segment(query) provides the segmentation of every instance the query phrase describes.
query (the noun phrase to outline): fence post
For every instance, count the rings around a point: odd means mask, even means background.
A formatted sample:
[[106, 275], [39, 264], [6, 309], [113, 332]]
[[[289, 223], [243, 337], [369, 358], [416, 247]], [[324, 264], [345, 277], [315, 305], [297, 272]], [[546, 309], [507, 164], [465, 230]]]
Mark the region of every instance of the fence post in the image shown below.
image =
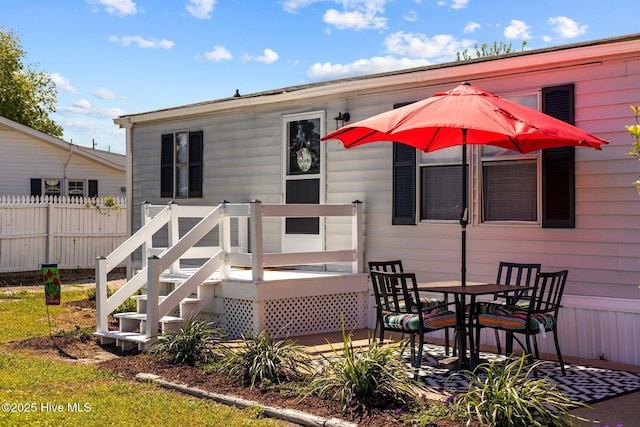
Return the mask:
[[96, 307], [97, 329], [98, 332], [108, 332], [108, 316], [107, 301], [108, 297], [107, 288], [107, 259], [104, 257], [98, 257], [96, 260]]
[[263, 246], [262, 223], [263, 212], [261, 201], [256, 199], [255, 199], [250, 202], [250, 215], [251, 229], [250, 233], [251, 239], [251, 248], [252, 278], [253, 282], [263, 281]]
[[361, 201], [357, 200], [353, 202], [354, 211], [354, 215], [352, 218], [352, 247], [356, 252], [356, 259], [352, 264], [352, 273], [363, 273], [363, 265], [364, 261], [363, 252], [363, 237], [364, 233], [363, 226], [363, 205]]

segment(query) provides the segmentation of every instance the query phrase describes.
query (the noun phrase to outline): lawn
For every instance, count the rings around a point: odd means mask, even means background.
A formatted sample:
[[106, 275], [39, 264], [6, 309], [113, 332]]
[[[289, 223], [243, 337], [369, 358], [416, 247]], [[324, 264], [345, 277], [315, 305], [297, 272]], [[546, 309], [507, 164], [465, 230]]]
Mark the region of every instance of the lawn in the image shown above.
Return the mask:
[[[51, 360], [11, 350], [2, 345], [0, 349], [0, 399], [3, 405], [0, 414], [0, 426], [15, 426], [52, 425], [59, 426], [102, 426], [107, 425], [140, 426], [156, 425], [169, 426], [282, 426], [286, 423], [268, 419], [260, 419], [260, 411], [255, 408], [242, 410], [170, 392], [153, 385], [126, 381], [109, 372], [90, 366]], [[43, 293], [21, 292], [9, 295], [0, 291], [0, 345], [12, 341], [72, 331], [77, 323], [83, 321], [83, 313], [63, 306], [45, 306]], [[63, 292], [62, 302], [84, 298], [84, 291]]]

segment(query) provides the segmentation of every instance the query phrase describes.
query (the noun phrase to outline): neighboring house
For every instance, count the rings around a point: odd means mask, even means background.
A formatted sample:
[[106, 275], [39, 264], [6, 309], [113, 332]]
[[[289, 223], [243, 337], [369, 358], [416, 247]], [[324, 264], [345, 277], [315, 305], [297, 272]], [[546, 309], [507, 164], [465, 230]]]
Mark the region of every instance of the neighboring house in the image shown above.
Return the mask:
[[[467, 280], [494, 281], [499, 261], [542, 263], [544, 270], [569, 269], [560, 336], [564, 354], [640, 364], [640, 230], [638, 226], [640, 199], [634, 185], [639, 165], [628, 153], [632, 141], [624, 127], [634, 121], [629, 105], [640, 102], [640, 34], [623, 37], [293, 87], [120, 117], [113, 122], [127, 129], [127, 152], [130, 157], [129, 220], [134, 231], [140, 227], [140, 203], [214, 205], [225, 199], [233, 203], [258, 199], [265, 203], [348, 203], [362, 200], [364, 209], [365, 260], [403, 259], [405, 270], [416, 272], [420, 281], [456, 279], [460, 277], [459, 173], [460, 149], [425, 154], [398, 144], [378, 143], [347, 150], [337, 140], [319, 144], [318, 138], [336, 128], [335, 116], [348, 111], [353, 122], [452, 88], [464, 81], [562, 119], [611, 142], [600, 151], [589, 148], [564, 149], [522, 155], [477, 147], [470, 148], [469, 187], [470, 224], [467, 228]], [[334, 249], [350, 238], [343, 223], [306, 218], [278, 222], [263, 233], [265, 251]]]
[[124, 155], [77, 146], [0, 116], [0, 119], [0, 186], [0, 196], [7, 195], [22, 196], [27, 195], [38, 196], [42, 195], [63, 196], [101, 197], [106, 196], [120, 197], [126, 194], [126, 159]]

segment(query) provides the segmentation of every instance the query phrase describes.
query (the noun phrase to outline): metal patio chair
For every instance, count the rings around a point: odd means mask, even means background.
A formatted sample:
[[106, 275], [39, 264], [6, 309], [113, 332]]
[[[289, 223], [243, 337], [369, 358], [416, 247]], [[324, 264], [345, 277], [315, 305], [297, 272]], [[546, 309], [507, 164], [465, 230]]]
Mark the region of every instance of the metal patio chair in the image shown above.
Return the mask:
[[[496, 304], [486, 306], [487, 311], [478, 313], [477, 318], [476, 338], [478, 340], [481, 328], [492, 328], [505, 331], [512, 336], [529, 355], [531, 358], [534, 353], [536, 358], [540, 359], [536, 335], [544, 335], [548, 332], [553, 333], [557, 357], [562, 371], [562, 375], [566, 375], [557, 334], [558, 314], [568, 274], [567, 269], [556, 272], [537, 273], [534, 288], [530, 295], [523, 295], [518, 302], [527, 300], [526, 308], [523, 304], [518, 305]], [[516, 334], [525, 335], [525, 343], [517, 338]], [[534, 352], [532, 352], [531, 343], [532, 337], [534, 344]]]
[[[442, 304], [435, 306], [425, 306], [420, 297], [415, 273], [390, 273], [371, 271], [371, 276], [377, 304], [376, 311], [380, 332], [379, 343], [383, 344], [385, 331], [397, 332], [410, 335], [411, 349], [411, 356], [414, 361], [414, 367], [419, 368], [424, 346], [424, 333], [456, 326], [456, 313], [447, 308], [450, 304]], [[419, 338], [417, 357], [415, 353], [415, 336]], [[448, 356], [448, 341], [446, 351]]]

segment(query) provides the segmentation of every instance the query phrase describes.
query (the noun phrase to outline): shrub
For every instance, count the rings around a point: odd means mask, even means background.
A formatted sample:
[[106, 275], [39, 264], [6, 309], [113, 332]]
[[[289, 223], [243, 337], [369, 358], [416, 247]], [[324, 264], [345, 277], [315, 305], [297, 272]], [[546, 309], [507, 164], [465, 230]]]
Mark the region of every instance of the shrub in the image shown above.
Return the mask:
[[580, 402], [572, 401], [564, 395], [557, 385], [546, 378], [536, 378], [534, 371], [539, 365], [550, 362], [537, 362], [526, 368], [527, 355], [523, 354], [519, 359], [509, 358], [502, 367], [497, 361], [478, 366], [473, 372], [463, 371], [453, 374], [465, 376], [469, 382], [468, 391], [457, 395], [454, 399], [453, 406], [456, 412], [468, 417], [467, 426], [475, 419], [481, 426], [510, 427], [560, 427], [571, 426], [574, 416], [569, 411], [575, 408], [588, 406]]
[[343, 322], [342, 331], [344, 350], [340, 352], [330, 344], [333, 354], [330, 358], [324, 357], [325, 366], [321, 367], [314, 375], [307, 388], [306, 396], [312, 394], [333, 399], [339, 399], [344, 411], [356, 404], [363, 405], [399, 404], [408, 405], [415, 403], [420, 393], [420, 387], [412, 378], [413, 370], [403, 360], [397, 344], [382, 346], [375, 343], [375, 339], [370, 337], [367, 347], [356, 350], [353, 345], [351, 333], [346, 333]]
[[264, 330], [256, 335], [250, 330], [238, 344], [231, 344], [224, 347], [224, 355], [221, 362], [221, 369], [233, 377], [240, 378], [244, 383], [248, 383], [251, 387], [275, 384], [281, 384], [283, 380], [298, 380], [304, 377], [304, 372], [309, 372], [311, 365], [311, 359], [304, 347], [299, 345], [291, 339], [277, 340], [271, 337], [269, 330]]
[[[128, 298], [111, 313], [114, 314], [129, 312], [135, 312], [137, 309], [137, 303], [133, 298]], [[96, 299], [97, 290], [94, 286], [86, 290], [86, 295], [89, 301], [95, 301]], [[107, 298], [111, 297], [115, 292], [115, 291], [108, 287], [107, 288]], [[141, 295], [141, 290], [139, 290], [133, 295]]]
[[212, 322], [204, 321], [197, 321], [194, 316], [190, 316], [183, 327], [178, 331], [172, 331], [166, 332], [157, 337], [157, 340], [148, 348], [148, 353], [163, 356], [168, 356], [171, 363], [193, 366], [197, 363], [205, 363], [216, 357], [216, 353], [217, 345], [220, 341], [225, 336], [225, 332], [221, 329], [213, 326]]

